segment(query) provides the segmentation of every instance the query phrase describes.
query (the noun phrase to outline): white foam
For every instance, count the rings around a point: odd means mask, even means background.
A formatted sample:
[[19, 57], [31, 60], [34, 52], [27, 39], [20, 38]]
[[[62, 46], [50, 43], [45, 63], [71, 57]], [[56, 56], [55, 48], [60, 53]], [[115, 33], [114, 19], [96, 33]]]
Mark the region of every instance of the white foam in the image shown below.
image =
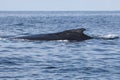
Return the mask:
[[119, 35], [115, 34], [109, 34], [101, 36], [100, 35], [101, 38], [108, 39], [115, 39], [120, 37]]
[[68, 40], [56, 40], [59, 42], [68, 42]]
[[6, 38], [4, 38], [0, 37], [0, 41], [6, 40]]

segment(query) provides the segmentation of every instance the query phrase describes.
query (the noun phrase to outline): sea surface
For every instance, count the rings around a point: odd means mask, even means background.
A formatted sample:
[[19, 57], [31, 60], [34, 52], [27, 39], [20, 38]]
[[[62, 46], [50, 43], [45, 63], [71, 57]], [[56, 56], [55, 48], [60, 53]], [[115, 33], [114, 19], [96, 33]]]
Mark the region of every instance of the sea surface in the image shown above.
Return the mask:
[[[57, 11], [27, 11], [29, 12], [22, 11], [24, 12], [17, 11], [11, 12], [13, 11], [1, 11], [0, 14], [0, 80], [120, 80], [120, 12], [118, 11], [95, 11], [90, 12], [88, 11], [61, 11], [63, 12]], [[35, 34], [42, 34], [58, 32], [71, 29], [75, 29], [79, 28], [86, 28], [85, 34], [96, 38], [88, 40], [87, 40], [79, 42], [80, 41], [75, 41], [71, 42], [66, 40], [48, 41], [33, 41], [18, 39], [8, 39], [11, 37], [15, 37], [28, 35]]]

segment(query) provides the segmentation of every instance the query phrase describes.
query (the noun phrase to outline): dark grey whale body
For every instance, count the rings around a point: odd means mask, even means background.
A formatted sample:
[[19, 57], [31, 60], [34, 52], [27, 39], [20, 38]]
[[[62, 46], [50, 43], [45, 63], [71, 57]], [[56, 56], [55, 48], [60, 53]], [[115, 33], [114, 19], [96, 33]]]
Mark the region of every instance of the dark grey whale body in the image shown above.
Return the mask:
[[27, 36], [17, 37], [15, 38], [20, 39], [34, 40], [48, 40], [46, 41], [53, 40], [68, 40], [73, 41], [71, 40], [79, 41], [88, 40], [86, 39], [90, 39], [93, 37], [87, 36], [87, 35], [83, 33], [86, 29], [82, 28], [78, 28], [80, 29], [74, 29], [68, 30], [61, 32], [54, 33], [44, 34], [40, 34]]

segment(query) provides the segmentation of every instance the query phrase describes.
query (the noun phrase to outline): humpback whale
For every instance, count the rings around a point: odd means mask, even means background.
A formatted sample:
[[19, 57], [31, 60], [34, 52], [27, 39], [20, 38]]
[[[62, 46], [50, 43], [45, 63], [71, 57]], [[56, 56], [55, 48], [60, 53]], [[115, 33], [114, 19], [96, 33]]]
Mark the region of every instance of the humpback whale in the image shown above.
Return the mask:
[[89, 36], [85, 34], [84, 35], [84, 31], [87, 29], [83, 28], [78, 28], [80, 29], [75, 29], [67, 30], [60, 32], [55, 33], [41, 34], [32, 35], [26, 36], [16, 37], [17, 39], [21, 39], [34, 40], [47, 40], [45, 41], [54, 40], [65, 40], [74, 41], [72, 40], [77, 41], [81, 41], [93, 38]]

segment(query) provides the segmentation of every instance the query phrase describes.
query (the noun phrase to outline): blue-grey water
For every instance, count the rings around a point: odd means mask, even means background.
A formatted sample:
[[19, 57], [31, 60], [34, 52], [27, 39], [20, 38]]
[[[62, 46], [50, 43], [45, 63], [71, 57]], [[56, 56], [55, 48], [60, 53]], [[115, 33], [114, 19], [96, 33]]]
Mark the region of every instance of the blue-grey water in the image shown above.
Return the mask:
[[[120, 12], [86, 12], [58, 12], [54, 12], [50, 11], [46, 12], [11, 12], [7, 12], [1, 11], [0, 14], [0, 69], [0, 80], [120, 80], [120, 25]], [[81, 28], [82, 27], [88, 29], [84, 32], [88, 35], [97, 37], [101, 37], [103, 38], [98, 38], [87, 40], [80, 42], [59, 41], [36, 41], [20, 40], [14, 39], [12, 40], [8, 38], [11, 36], [21, 36], [26, 35], [37, 34], [50, 33], [63, 31], [65, 30]], [[7, 36], [4, 39], [3, 36]]]

